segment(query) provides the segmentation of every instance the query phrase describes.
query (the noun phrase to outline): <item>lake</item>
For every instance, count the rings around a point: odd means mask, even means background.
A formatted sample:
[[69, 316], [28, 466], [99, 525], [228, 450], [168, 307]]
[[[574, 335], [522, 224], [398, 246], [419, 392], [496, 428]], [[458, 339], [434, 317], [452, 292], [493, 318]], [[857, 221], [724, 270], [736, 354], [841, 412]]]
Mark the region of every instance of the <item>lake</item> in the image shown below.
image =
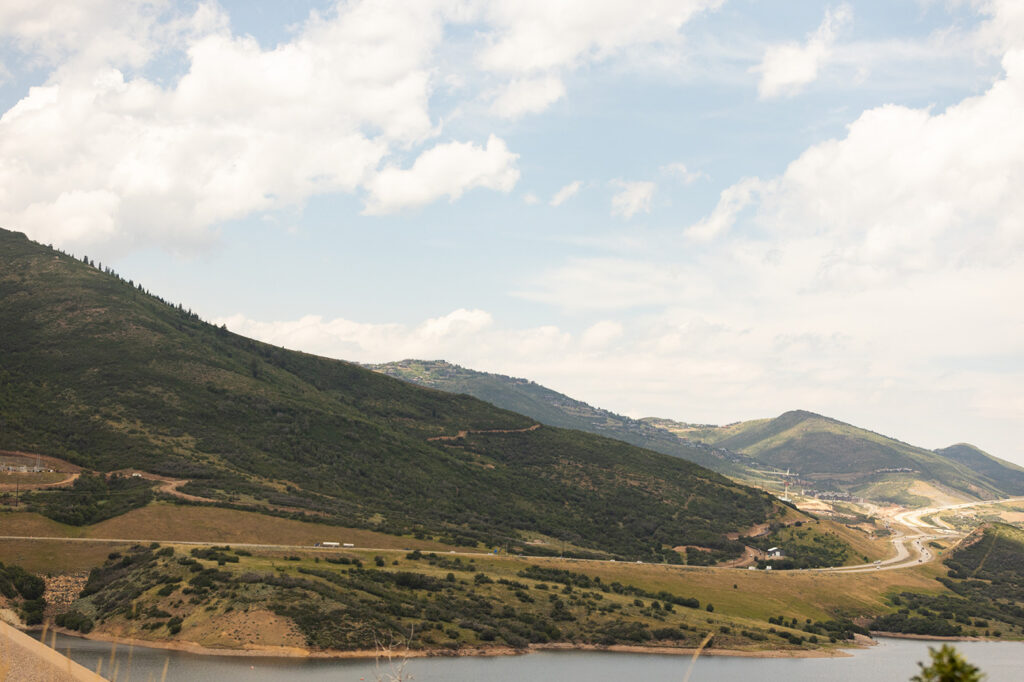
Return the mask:
[[[531, 682], [566, 681], [615, 682], [641, 680], [652, 682], [683, 680], [690, 662], [690, 657], [663, 655], [596, 652], [547, 652], [518, 656], [409, 659], [404, 671], [417, 682], [517, 682], [524, 679]], [[394, 672], [388, 665], [370, 661], [287, 659], [209, 656], [135, 647], [118, 646], [115, 658], [119, 682], [159, 681], [167, 665], [167, 682], [226, 682], [230, 680], [265, 682], [296, 680], [303, 682], [370, 682]], [[942, 643], [911, 640], [880, 638], [878, 645], [864, 650], [854, 650], [852, 657], [825, 659], [772, 659], [715, 657], [699, 658], [695, 665], [689, 682], [713, 680], [747, 680], [751, 682], [809, 682], [823, 680], [887, 682], [905, 681], [918, 672], [917, 661], [926, 660], [928, 646], [938, 647]], [[972, 663], [987, 673], [987, 682], [1019, 682], [1024, 676], [1024, 642], [954, 642], [955, 647]], [[98, 659], [102, 658], [105, 677], [110, 671], [111, 644], [60, 635], [56, 647], [90, 669], [96, 669]]]

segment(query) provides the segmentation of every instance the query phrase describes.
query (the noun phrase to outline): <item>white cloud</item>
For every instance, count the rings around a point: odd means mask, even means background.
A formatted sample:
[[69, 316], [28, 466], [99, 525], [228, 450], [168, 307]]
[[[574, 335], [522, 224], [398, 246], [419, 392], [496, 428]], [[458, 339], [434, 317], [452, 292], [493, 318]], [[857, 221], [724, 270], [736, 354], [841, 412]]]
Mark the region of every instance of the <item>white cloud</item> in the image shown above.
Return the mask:
[[429, 319], [413, 326], [394, 323], [375, 324], [361, 323], [339, 318], [328, 320], [316, 315], [308, 315], [296, 320], [274, 321], [259, 321], [236, 315], [215, 320], [215, 324], [226, 324], [232, 331], [277, 345], [336, 358], [360, 362], [384, 362], [406, 358], [445, 359], [462, 364], [479, 367], [500, 356], [520, 362], [538, 354], [563, 352], [575, 343], [570, 334], [551, 326], [543, 326], [525, 329], [502, 329], [497, 327], [489, 313], [478, 309], [457, 309], [446, 315]]
[[727, 188], [721, 192], [719, 200], [712, 214], [686, 229], [686, 235], [694, 240], [703, 241], [709, 240], [729, 230], [736, 220], [741, 211], [751, 204], [764, 189], [767, 184], [756, 178], [749, 178]]
[[458, 142], [439, 144], [421, 154], [410, 169], [387, 167], [366, 183], [369, 195], [365, 212], [369, 214], [383, 214], [423, 205], [446, 195], [455, 201], [464, 191], [478, 187], [484, 187], [505, 192], [511, 191], [520, 176], [514, 162], [519, 156], [510, 152], [502, 140], [492, 135], [484, 148], [468, 143]]
[[484, 68], [498, 72], [527, 73], [576, 66], [586, 61], [603, 59], [633, 46], [677, 40], [681, 27], [697, 13], [718, 7], [723, 0], [648, 0], [642, 3], [624, 3], [613, 0], [564, 0], [557, 2], [542, 0], [523, 0], [516, 2], [489, 4], [485, 12], [488, 21], [495, 29], [490, 43], [479, 56]]
[[[562, 367], [541, 367], [560, 386], [593, 403], [619, 410], [618, 394], [630, 394], [630, 411], [656, 413], [671, 404], [672, 416], [690, 420], [719, 421], [768, 415], [793, 406], [816, 410], [932, 448], [967, 439], [1001, 456], [1020, 458], [1024, 406], [1015, 387], [1024, 381], [1021, 343], [1024, 315], [1016, 300], [1024, 289], [1024, 170], [1024, 129], [1015, 123], [1024, 107], [1024, 50], [1010, 50], [1002, 60], [1006, 74], [981, 95], [969, 97], [941, 112], [890, 105], [866, 111], [849, 126], [846, 136], [810, 146], [776, 178], [747, 178], [724, 190], [714, 211], [684, 233], [693, 239], [667, 238], [647, 246], [646, 253], [630, 259], [576, 258], [533, 279], [518, 295], [573, 311], [633, 317], [627, 332], [614, 343], [614, 355], [563, 359]], [[701, 386], [696, 396], [679, 386]], [[599, 372], [600, 382], [588, 379], [588, 371]]]
[[555, 207], [559, 206], [572, 197], [576, 195], [579, 190], [582, 186], [582, 182], [577, 180], [566, 185], [559, 189], [553, 196], [549, 202], [551, 206]]
[[565, 85], [555, 75], [531, 79], [519, 79], [511, 81], [494, 100], [491, 105], [491, 112], [500, 117], [513, 119], [528, 114], [538, 113], [546, 109], [553, 103], [564, 97], [566, 93]]
[[975, 34], [975, 42], [980, 47], [995, 54], [1001, 54], [1015, 47], [1021, 47], [1024, 31], [1024, 4], [1016, 0], [971, 0], [972, 4], [989, 17], [978, 29]]
[[831, 54], [836, 32], [852, 19], [852, 10], [848, 5], [844, 4], [836, 8], [827, 10], [822, 23], [803, 45], [792, 43], [772, 46], [767, 49], [761, 63], [752, 70], [761, 74], [758, 86], [759, 95], [764, 98], [783, 96], [791, 96], [798, 93], [803, 87], [817, 78], [819, 71]]
[[618, 180], [611, 182], [612, 186], [618, 187], [619, 191], [612, 197], [612, 215], [619, 215], [627, 220], [637, 213], [642, 211], [646, 213], [650, 212], [651, 203], [656, 186], [654, 182], [642, 181], [625, 181]]
[[663, 173], [677, 179], [684, 184], [688, 185], [700, 179], [709, 177], [701, 171], [691, 171], [684, 163], [676, 162], [661, 167], [659, 170]]
[[624, 331], [623, 325], [618, 322], [610, 320], [603, 320], [594, 324], [586, 329], [581, 336], [580, 343], [583, 348], [592, 350], [605, 348], [613, 341], [621, 337]]
[[[368, 191], [367, 212], [383, 212], [445, 196], [456, 198], [472, 186], [508, 190], [518, 176], [512, 154], [501, 140], [491, 139], [484, 150], [469, 143], [441, 144], [422, 152], [410, 171], [382, 166], [395, 152], [421, 148], [440, 133], [429, 112], [434, 52], [442, 37], [443, 15], [430, 4], [380, 0], [345, 3], [328, 15], [312, 14], [290, 40], [265, 50], [252, 38], [230, 34], [227, 17], [214, 5], [200, 5], [191, 16], [176, 16], [162, 3], [6, 3], [0, 10], [11, 23], [0, 22], [32, 56], [59, 64], [45, 84], [34, 88], [0, 118], [0, 222], [69, 249], [100, 242], [121, 250], [143, 242], [188, 249], [210, 240], [217, 225], [252, 214], [302, 205], [308, 198], [326, 193]], [[179, 79], [156, 82], [135, 67], [149, 63], [161, 49], [177, 50], [188, 67]], [[73, 204], [85, 212], [71, 222], [62, 219]], [[416, 173], [433, 169], [443, 174], [430, 180]], [[78, 19], [82, 18], [81, 30], [61, 32]], [[460, 160], [468, 165], [462, 170], [450, 165]]]
[[51, 0], [47, 2], [35, 2], [31, 0], [6, 0], [0, 6], [0, 36], [8, 36], [21, 51], [31, 54], [34, 63], [55, 65], [72, 56], [78, 65], [95, 66], [113, 61], [136, 65], [144, 63], [159, 46], [160, 41], [176, 40], [175, 34], [183, 28], [178, 22], [159, 24], [158, 19], [169, 3], [161, 1], [136, 0], [125, 2], [114, 0]]

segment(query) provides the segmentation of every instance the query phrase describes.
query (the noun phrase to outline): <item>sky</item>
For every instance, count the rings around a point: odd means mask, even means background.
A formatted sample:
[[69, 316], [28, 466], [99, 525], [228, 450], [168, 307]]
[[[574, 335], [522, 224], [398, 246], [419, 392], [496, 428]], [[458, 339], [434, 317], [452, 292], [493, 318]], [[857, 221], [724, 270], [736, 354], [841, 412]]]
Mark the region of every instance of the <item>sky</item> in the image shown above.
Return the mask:
[[1024, 4], [1015, 0], [898, 0], [782, 3], [751, 0], [416, 0], [170, 2], [162, 0], [6, 0], [0, 4], [0, 225], [98, 263], [219, 325], [285, 347], [358, 362], [440, 358], [477, 370], [525, 377], [593, 405], [630, 415], [722, 424], [805, 408], [931, 449], [963, 441], [1024, 465]]

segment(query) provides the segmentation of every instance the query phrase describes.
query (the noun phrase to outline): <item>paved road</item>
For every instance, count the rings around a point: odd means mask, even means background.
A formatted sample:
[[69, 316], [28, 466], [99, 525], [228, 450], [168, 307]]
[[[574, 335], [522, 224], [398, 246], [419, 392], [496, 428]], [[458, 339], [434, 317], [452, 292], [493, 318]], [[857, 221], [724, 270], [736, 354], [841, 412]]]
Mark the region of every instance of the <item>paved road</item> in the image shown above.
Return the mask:
[[[872, 571], [901, 569], [929, 562], [937, 558], [937, 554], [923, 543], [938, 539], [952, 539], [961, 537], [965, 534], [956, 530], [938, 518], [939, 514], [952, 510], [1024, 501], [1024, 497], [1017, 497], [986, 501], [963, 503], [903, 511], [892, 516], [893, 523], [901, 525], [905, 530], [896, 530], [896, 535], [892, 540], [896, 552], [895, 556], [875, 564], [866, 564], [828, 569], [813, 569], [815, 570], [833, 572], [868, 572]], [[928, 516], [933, 517], [932, 521], [924, 520]]]
[[[949, 528], [938, 526], [926, 521], [922, 517], [938, 514], [949, 510], [1005, 503], [1024, 502], [1024, 496], [996, 500], [949, 505], [901, 512], [893, 516], [894, 523], [902, 525], [905, 530], [896, 530], [897, 535], [892, 538], [894, 556], [876, 563], [821, 569], [802, 569], [811, 572], [849, 573], [904, 569], [934, 560], [937, 554], [923, 544], [931, 539], [950, 539], [964, 534]], [[366, 547], [336, 548], [312, 547], [308, 545], [297, 545], [212, 541], [122, 538], [73, 538], [50, 536], [0, 536], [0, 541], [7, 540], [50, 541], [123, 544], [149, 544], [153, 542], [192, 546], [229, 545], [235, 548], [273, 550], [292, 550], [328, 552], [349, 549], [380, 552], [411, 551], [403, 549]], [[420, 550], [426, 553], [433, 551], [437, 553], [472, 557], [495, 556], [489, 552]], [[580, 562], [614, 563], [614, 560], [585, 559], [574, 559]], [[667, 566], [682, 569], [694, 569], [698, 567], [651, 563], [646, 565]]]

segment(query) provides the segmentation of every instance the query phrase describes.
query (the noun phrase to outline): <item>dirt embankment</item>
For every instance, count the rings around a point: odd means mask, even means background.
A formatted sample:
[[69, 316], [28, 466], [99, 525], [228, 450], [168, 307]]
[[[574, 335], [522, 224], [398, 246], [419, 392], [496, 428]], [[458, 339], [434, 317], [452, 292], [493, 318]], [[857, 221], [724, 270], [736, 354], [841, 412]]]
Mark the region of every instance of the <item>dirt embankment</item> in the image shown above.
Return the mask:
[[156, 491], [181, 499], [195, 502], [214, 503], [218, 501], [212, 499], [188, 494], [181, 491], [178, 489], [191, 481], [187, 479], [176, 479], [139, 470], [133, 469], [122, 469], [110, 473], [128, 477], [135, 477], [157, 482]]
[[[9, 492], [17, 490], [23, 491], [64, 488], [71, 487], [79, 477], [81, 473], [71, 473], [65, 478], [58, 481], [38, 483], [39, 482], [16, 482], [12, 483], [6, 481], [0, 482], [0, 492]], [[13, 474], [15, 477], [19, 474]]]
[[29, 453], [17, 451], [0, 450], [0, 459], [13, 460], [18, 462], [27, 466], [34, 466], [38, 461], [38, 464], [47, 468], [51, 468], [58, 472], [74, 473], [81, 472], [82, 468], [69, 462], [55, 457], [34, 453]]
[[67, 611], [73, 602], [78, 598], [88, 579], [88, 573], [82, 572], [73, 574], [44, 577], [45, 587], [44, 598], [46, 602], [46, 617], [50, 617]]

